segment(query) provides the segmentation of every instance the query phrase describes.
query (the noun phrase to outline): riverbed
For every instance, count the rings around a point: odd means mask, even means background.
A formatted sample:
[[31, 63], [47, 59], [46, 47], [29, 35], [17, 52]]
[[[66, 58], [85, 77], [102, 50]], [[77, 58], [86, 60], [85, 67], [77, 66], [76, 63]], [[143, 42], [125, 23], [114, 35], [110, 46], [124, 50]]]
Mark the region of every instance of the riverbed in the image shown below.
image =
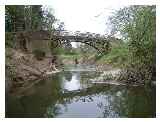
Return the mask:
[[95, 118], [99, 117], [101, 118], [132, 117], [155, 117], [156, 109], [156, 91], [155, 86], [151, 87], [139, 86], [131, 86], [108, 84], [94, 84], [90, 82], [90, 80], [99, 77], [103, 72], [97, 72], [94, 66], [66, 66], [62, 72], [59, 72], [50, 77], [46, 78], [46, 79], [39, 82], [30, 88], [17, 95], [15, 94], [6, 94], [6, 117], [40, 117], [63, 118]]

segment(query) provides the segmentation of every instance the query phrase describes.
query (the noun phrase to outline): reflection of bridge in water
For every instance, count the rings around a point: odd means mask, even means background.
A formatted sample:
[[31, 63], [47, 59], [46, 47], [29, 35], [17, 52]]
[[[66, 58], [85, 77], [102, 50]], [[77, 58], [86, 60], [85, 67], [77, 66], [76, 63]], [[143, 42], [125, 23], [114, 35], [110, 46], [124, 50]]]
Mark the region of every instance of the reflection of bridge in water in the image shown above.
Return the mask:
[[108, 89], [109, 85], [105, 85], [99, 84], [101, 85], [93, 85], [87, 88], [80, 89], [69, 91], [64, 91], [61, 93], [59, 94], [61, 94], [60, 97], [63, 98], [67, 98], [65, 99], [69, 98], [69, 99], [73, 98], [77, 96], [81, 97], [86, 96], [92, 95], [100, 93], [104, 91], [105, 93], [106, 89], [107, 87]]

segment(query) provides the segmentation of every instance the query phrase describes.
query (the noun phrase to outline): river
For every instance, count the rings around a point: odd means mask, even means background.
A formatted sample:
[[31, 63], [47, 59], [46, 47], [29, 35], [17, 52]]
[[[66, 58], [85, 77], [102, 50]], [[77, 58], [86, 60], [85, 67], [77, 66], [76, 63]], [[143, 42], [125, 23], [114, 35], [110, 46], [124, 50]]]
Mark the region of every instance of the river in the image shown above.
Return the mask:
[[155, 87], [149, 88], [151, 87], [137, 86], [127, 86], [103, 84], [93, 84], [88, 80], [100, 76], [100, 72], [96, 72], [94, 66], [87, 67], [87, 66], [81, 67], [83, 66], [71, 66], [73, 67], [68, 67], [64, 69], [64, 71], [58, 73], [53, 75], [53, 76], [39, 82], [19, 95], [6, 94], [6, 117], [40, 117], [71, 118], [95, 118], [99, 117], [104, 118], [113, 117], [111, 118], [120, 117], [155, 117], [156, 109], [156, 91]]

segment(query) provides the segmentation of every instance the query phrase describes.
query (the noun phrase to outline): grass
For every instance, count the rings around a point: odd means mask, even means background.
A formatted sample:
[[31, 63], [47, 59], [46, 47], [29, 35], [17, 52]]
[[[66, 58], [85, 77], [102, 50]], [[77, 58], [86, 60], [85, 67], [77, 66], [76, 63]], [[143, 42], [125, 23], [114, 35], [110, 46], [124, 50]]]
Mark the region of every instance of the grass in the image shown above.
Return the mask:
[[112, 47], [111, 51], [107, 54], [100, 58], [97, 63], [102, 64], [112, 64], [114, 66], [122, 66], [122, 64], [124, 64], [127, 60], [128, 54], [128, 50], [127, 46], [128, 48], [127, 44], [123, 44], [125, 43], [118, 45]]

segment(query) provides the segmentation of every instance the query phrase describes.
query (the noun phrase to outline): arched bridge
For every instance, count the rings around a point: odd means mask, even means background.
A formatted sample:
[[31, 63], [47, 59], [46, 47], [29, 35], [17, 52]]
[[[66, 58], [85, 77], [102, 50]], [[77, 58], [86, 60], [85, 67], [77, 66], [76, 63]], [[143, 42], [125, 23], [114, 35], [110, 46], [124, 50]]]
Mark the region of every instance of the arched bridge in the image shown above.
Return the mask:
[[77, 36], [69, 36], [71, 35], [67, 36], [59, 36], [55, 35], [57, 36], [53, 36], [53, 40], [55, 41], [58, 40], [60, 44], [64, 44], [68, 42], [66, 41], [71, 42], [78, 42], [86, 44], [96, 49], [99, 53], [103, 53], [108, 51], [109, 47], [109, 40], [108, 40], [104, 38], [89, 37]]
[[17, 37], [19, 41], [23, 41], [22, 40], [27, 42], [31, 41], [30, 42], [34, 40], [52, 40], [53, 43], [54, 41], [54, 47], [57, 47], [62, 45], [68, 42], [78, 42], [86, 44], [94, 48], [100, 53], [104, 53], [108, 52], [108, 51], [110, 48], [110, 39], [112, 38], [106, 37], [108, 38], [104, 37], [100, 37], [102, 36], [97, 37], [92, 35], [79, 34], [81, 35], [71, 35], [59, 34], [51, 33], [47, 31], [36, 31], [34, 32], [17, 32], [16, 37]]

